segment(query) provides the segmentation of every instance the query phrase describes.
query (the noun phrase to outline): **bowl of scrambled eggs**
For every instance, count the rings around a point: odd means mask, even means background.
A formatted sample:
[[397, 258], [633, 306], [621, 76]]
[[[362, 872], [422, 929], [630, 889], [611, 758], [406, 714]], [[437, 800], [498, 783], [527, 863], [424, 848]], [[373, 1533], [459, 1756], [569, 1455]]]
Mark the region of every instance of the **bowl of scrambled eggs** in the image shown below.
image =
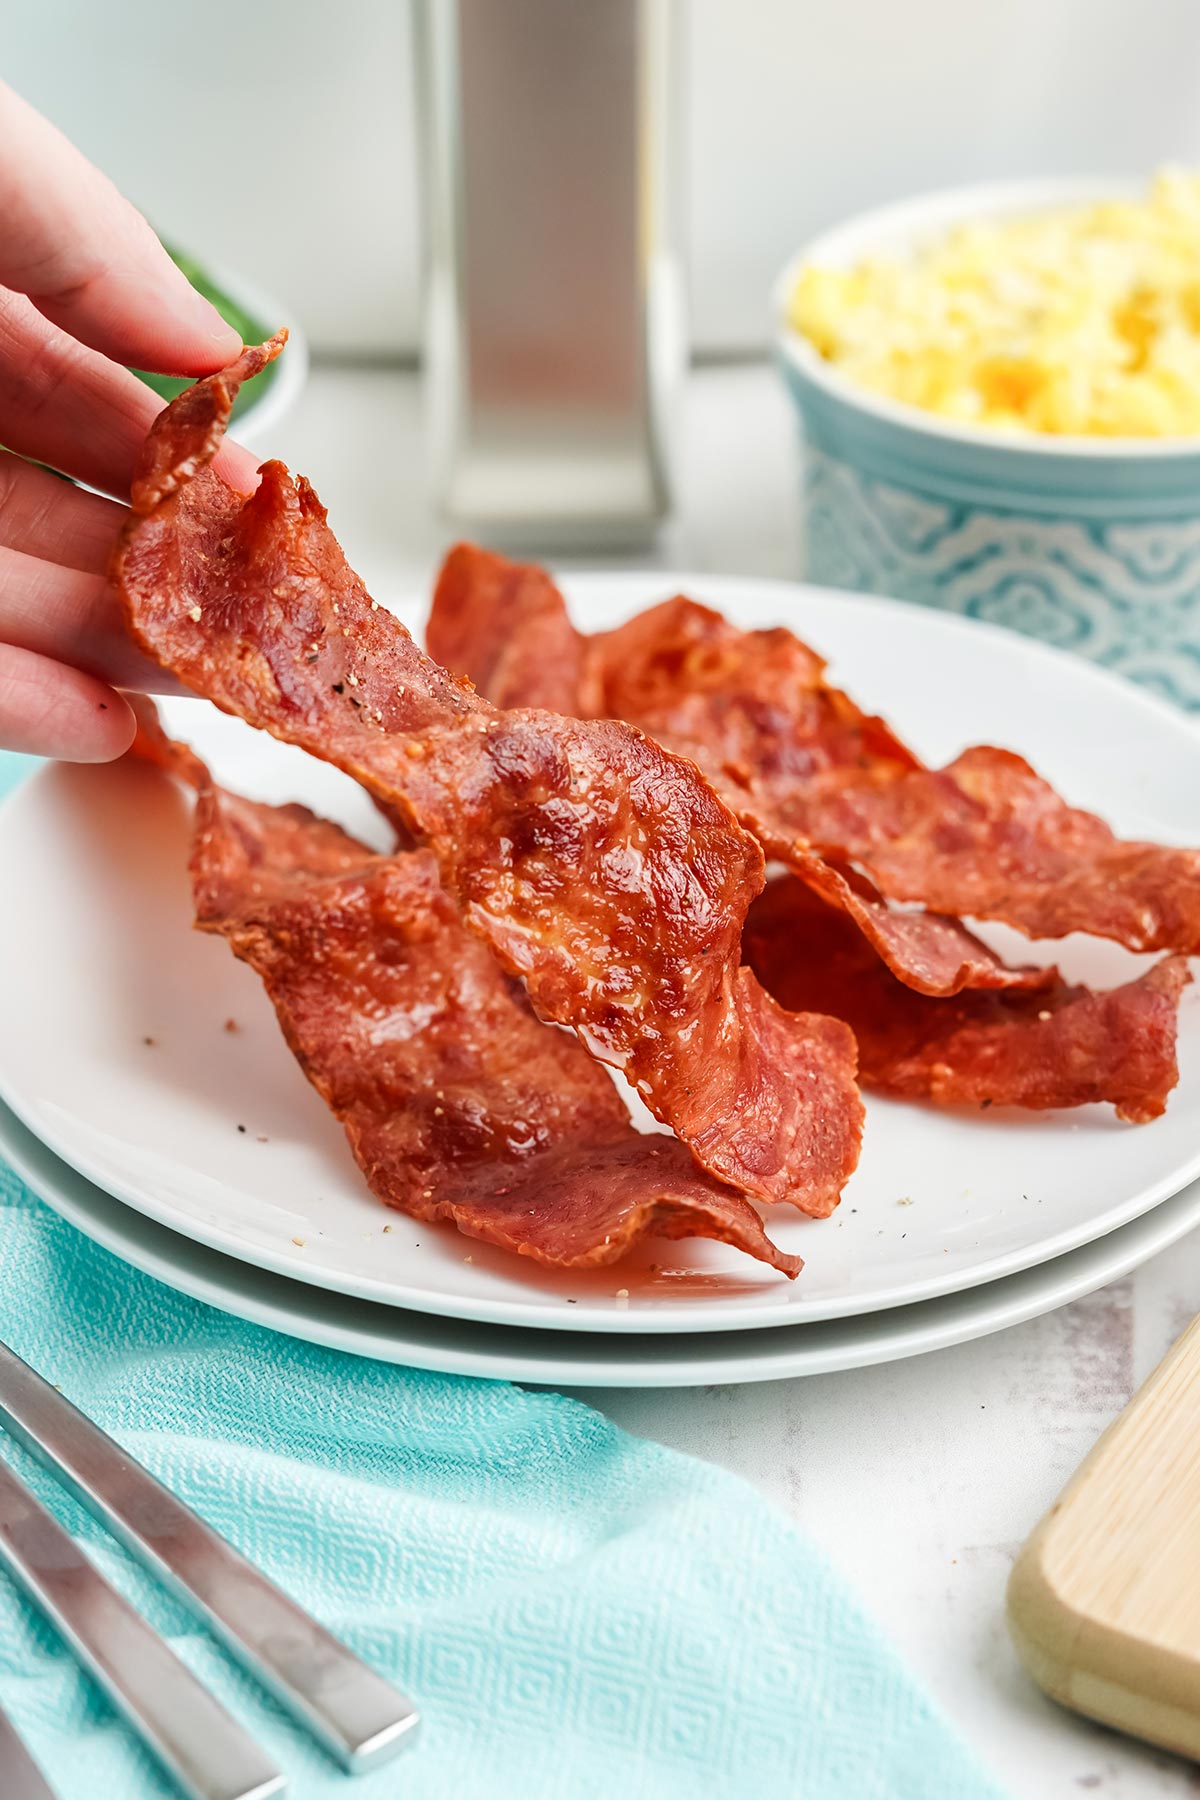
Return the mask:
[[1190, 708], [1200, 709], [1200, 174], [1166, 171], [1139, 187], [1111, 181], [1039, 181], [942, 193], [867, 214], [817, 239], [787, 266], [775, 289], [780, 359], [802, 419], [807, 573], [820, 583], [888, 594], [1000, 623], [1090, 656]]

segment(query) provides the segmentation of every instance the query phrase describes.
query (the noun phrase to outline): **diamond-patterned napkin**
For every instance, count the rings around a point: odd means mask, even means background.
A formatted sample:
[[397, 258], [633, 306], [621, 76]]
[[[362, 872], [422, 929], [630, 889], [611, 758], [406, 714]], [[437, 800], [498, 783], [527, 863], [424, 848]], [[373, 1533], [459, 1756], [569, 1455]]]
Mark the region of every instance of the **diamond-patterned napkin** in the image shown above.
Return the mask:
[[[416, 1372], [314, 1347], [235, 1320], [134, 1271], [66, 1225], [0, 1166], [0, 1334], [287, 1590], [417, 1699], [424, 1715], [419, 1741], [371, 1778], [347, 1779], [61, 1489], [5, 1438], [1, 1446], [112, 1579], [278, 1758], [297, 1800], [613, 1800], [999, 1800], [993, 1787], [819, 1554], [748, 1486], [726, 1473], [622, 1433], [589, 1408], [558, 1395]], [[0, 1704], [9, 1712], [62, 1800], [148, 1800], [174, 1792], [42, 1621], [0, 1575]], [[0, 755], [0, 786], [20, 765]]]

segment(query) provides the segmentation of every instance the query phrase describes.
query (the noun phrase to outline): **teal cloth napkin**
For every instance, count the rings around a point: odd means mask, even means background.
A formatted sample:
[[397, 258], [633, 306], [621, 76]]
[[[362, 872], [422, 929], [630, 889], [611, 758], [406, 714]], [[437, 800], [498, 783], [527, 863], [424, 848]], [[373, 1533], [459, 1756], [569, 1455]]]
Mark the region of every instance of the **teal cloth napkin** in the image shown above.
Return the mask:
[[[420, 1739], [392, 1764], [361, 1780], [347, 1779], [51, 1479], [5, 1438], [2, 1450], [179, 1654], [277, 1756], [297, 1800], [485, 1800], [974, 1800], [998, 1800], [998, 1793], [821, 1556], [751, 1488], [729, 1474], [625, 1434], [586, 1406], [559, 1395], [412, 1371], [314, 1347], [235, 1320], [136, 1272], [65, 1224], [0, 1166], [0, 1335], [344, 1640], [413, 1695], [424, 1713]], [[0, 1576], [0, 1699], [62, 1800], [148, 1800], [175, 1792], [24, 1599]], [[18, 759], [0, 757], [0, 787], [18, 772]]]

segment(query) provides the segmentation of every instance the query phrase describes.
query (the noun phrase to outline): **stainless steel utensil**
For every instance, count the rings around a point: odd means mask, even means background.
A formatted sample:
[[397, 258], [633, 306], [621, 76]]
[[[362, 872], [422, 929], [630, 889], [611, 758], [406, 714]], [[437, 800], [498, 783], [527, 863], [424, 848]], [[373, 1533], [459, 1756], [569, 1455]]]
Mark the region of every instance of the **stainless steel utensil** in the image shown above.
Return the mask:
[[0, 1791], [7, 1800], [56, 1800], [53, 1793], [6, 1714], [0, 1709]]
[[420, 1716], [408, 1699], [337, 1640], [12, 1351], [0, 1343], [0, 1422], [56, 1473], [75, 1496], [170, 1589], [195, 1606], [232, 1653], [354, 1774], [373, 1769], [410, 1741]]
[[104, 1580], [71, 1538], [5, 1463], [0, 1462], [0, 1560], [61, 1632], [83, 1664], [192, 1800], [261, 1800], [284, 1789], [283, 1775], [245, 1730], [205, 1688], [121, 1595]]

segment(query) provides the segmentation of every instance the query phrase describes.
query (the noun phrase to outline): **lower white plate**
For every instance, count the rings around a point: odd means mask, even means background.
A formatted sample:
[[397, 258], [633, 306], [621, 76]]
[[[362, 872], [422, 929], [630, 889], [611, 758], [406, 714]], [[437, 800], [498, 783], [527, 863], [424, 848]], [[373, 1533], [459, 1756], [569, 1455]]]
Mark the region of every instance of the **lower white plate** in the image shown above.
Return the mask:
[[731, 1333], [613, 1335], [481, 1324], [406, 1310], [314, 1288], [206, 1248], [113, 1199], [53, 1155], [8, 1109], [0, 1105], [0, 1155], [65, 1219], [119, 1258], [184, 1293], [257, 1325], [338, 1350], [440, 1372], [559, 1386], [664, 1387], [746, 1383], [829, 1372], [896, 1360], [974, 1339], [1038, 1316], [1117, 1279], [1200, 1224], [1200, 1182], [1195, 1183], [1129, 1225], [1033, 1269], [945, 1297], [849, 1319]]
[[[782, 1207], [771, 1210], [771, 1234], [808, 1264], [793, 1285], [724, 1245], [691, 1241], [647, 1244], [617, 1268], [563, 1274], [383, 1209], [367, 1190], [335, 1120], [309, 1088], [285, 1044], [259, 980], [217, 940], [194, 933], [187, 866], [191, 806], [152, 770], [57, 766], [39, 771], [0, 810], [0, 1097], [44, 1143], [107, 1193], [204, 1245], [318, 1289], [479, 1323], [615, 1334], [726, 1332], [808, 1324], [916, 1303], [1008, 1276], [1116, 1230], [1200, 1177], [1200, 985], [1185, 994], [1180, 1017], [1180, 1083], [1163, 1118], [1132, 1128], [1099, 1106], [1067, 1113], [945, 1112], [870, 1095], [862, 1161], [834, 1218], [815, 1224]], [[1093, 667], [1011, 633], [892, 603], [791, 585], [657, 573], [570, 577], [567, 594], [587, 627], [606, 625], [665, 594], [688, 588], [746, 626], [788, 623], [824, 651], [863, 704], [890, 714], [926, 757], [937, 761], [980, 739], [1019, 747], [1075, 802], [1101, 809], [1124, 833], [1185, 842], [1195, 833], [1200, 733], [1192, 722]], [[168, 705], [170, 728], [192, 741], [229, 785], [268, 800], [299, 798], [362, 833], [382, 828], [364, 793], [333, 770], [191, 700]], [[1073, 939], [1019, 949], [1104, 988], [1146, 963], [1111, 944]]]

